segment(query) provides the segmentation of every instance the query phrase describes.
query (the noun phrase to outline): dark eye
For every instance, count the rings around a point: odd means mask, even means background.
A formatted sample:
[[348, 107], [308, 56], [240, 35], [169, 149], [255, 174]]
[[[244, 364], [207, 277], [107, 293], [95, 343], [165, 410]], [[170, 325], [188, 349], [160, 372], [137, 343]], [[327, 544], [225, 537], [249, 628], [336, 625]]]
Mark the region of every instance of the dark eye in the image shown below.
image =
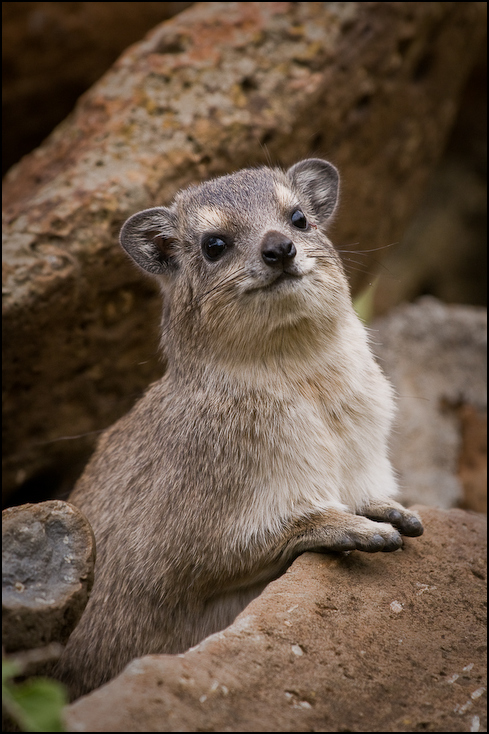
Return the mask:
[[224, 254], [228, 247], [227, 243], [221, 238], [217, 236], [209, 236], [204, 240], [202, 244], [202, 248], [204, 255], [208, 260], [212, 261], [216, 261]]
[[291, 221], [294, 226], [300, 229], [306, 230], [308, 223], [306, 217], [300, 209], [297, 209], [292, 212], [291, 217]]

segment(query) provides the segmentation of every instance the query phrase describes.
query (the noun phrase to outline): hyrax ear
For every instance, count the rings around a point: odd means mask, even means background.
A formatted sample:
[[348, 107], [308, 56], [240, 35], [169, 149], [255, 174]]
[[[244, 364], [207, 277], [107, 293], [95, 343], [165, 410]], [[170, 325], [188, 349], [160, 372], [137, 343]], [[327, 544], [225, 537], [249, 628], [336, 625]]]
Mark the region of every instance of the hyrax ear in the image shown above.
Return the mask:
[[156, 207], [138, 212], [129, 218], [122, 227], [120, 234], [120, 243], [136, 264], [149, 273], [157, 275], [167, 272], [175, 268], [176, 218], [174, 213], [166, 207]]
[[339, 181], [339, 175], [337, 169], [330, 163], [321, 159], [314, 158], [301, 161], [289, 168], [286, 174], [297, 189], [304, 195], [321, 222], [330, 218], [335, 209], [338, 197]]

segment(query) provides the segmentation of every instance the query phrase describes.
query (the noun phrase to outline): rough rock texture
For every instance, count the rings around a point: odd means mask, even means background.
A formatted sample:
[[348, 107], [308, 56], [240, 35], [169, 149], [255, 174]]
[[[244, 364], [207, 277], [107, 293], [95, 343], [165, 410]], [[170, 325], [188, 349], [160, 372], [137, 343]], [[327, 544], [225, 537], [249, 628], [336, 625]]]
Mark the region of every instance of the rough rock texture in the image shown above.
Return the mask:
[[465, 88], [457, 118], [441, 161], [424, 193], [422, 202], [400, 243], [393, 243], [382, 262], [375, 291], [374, 301], [376, 314], [383, 315], [400, 303], [414, 300], [427, 292], [445, 302], [487, 306], [487, 40], [477, 63]]
[[9, 508], [2, 512], [2, 644], [7, 652], [41, 647], [53, 642], [65, 643], [77, 623], [86, 605], [92, 584], [95, 555], [95, 543], [91, 527], [82, 513], [71, 504], [55, 500]]
[[102, 75], [128, 45], [138, 40], [156, 24], [184, 9], [192, 3], [182, 2], [141, 2], [137, 4], [128, 2], [2, 2], [2, 117], [4, 128], [2, 139], [2, 167], [3, 173], [22, 156], [35, 148], [72, 109], [78, 97]]
[[272, 584], [242, 612], [233, 625], [180, 656], [147, 656], [131, 663], [118, 678], [67, 708], [68, 731], [483, 731], [486, 719], [485, 689], [486, 527], [482, 516], [459, 510], [446, 511], [419, 506], [426, 530], [421, 538], [406, 541], [405, 549], [391, 554], [307, 555], [298, 558], [286, 574]]
[[[458, 101], [485, 31], [485, 3], [332, 3], [199, 3], [156, 29], [145, 40], [129, 49], [112, 68], [81, 100], [73, 115], [38, 149], [10, 171], [5, 183], [4, 366], [5, 490], [10, 490], [56, 465], [63, 470], [93, 445], [93, 436], [83, 436], [75, 441], [60, 440], [101, 429], [125, 412], [143, 387], [161, 371], [155, 356], [159, 305], [153, 285], [143, 280], [118, 249], [117, 234], [123, 219], [138, 209], [168, 201], [183, 184], [268, 159], [285, 166], [311, 153], [333, 159], [343, 176], [343, 202], [333, 239], [340, 247], [370, 250], [398, 239], [414, 209], [443, 146], [457, 110]], [[347, 261], [355, 289], [380, 251], [366, 255], [361, 267]]]
[[482, 308], [445, 305], [431, 297], [424, 297], [416, 303], [400, 306], [388, 316], [372, 324], [372, 343], [381, 365], [394, 384], [398, 397], [398, 414], [391, 441], [393, 463], [400, 475], [403, 502], [407, 505], [421, 502], [446, 508], [461, 504], [477, 511], [486, 511], [487, 446], [487, 310]]

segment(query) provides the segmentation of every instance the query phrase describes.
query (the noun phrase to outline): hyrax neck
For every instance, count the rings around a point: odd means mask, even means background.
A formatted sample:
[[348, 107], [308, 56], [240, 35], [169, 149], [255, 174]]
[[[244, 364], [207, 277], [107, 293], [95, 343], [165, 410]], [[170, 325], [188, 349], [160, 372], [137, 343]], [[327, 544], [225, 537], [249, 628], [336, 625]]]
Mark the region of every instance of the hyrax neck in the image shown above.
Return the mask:
[[187, 390], [192, 388], [208, 390], [215, 396], [219, 391], [248, 393], [254, 390], [272, 393], [277, 398], [290, 395], [302, 385], [321, 384], [329, 391], [333, 386], [354, 384], [357, 380], [357, 373], [370, 365], [371, 359], [364, 330], [353, 311], [339, 318], [322, 322], [306, 318], [266, 331], [263, 335], [248, 331], [239, 338], [227, 339], [223, 331], [212, 344], [212, 338], [201, 332], [190, 353], [187, 339], [182, 348], [174, 343], [168, 358], [169, 377], [185, 385]]

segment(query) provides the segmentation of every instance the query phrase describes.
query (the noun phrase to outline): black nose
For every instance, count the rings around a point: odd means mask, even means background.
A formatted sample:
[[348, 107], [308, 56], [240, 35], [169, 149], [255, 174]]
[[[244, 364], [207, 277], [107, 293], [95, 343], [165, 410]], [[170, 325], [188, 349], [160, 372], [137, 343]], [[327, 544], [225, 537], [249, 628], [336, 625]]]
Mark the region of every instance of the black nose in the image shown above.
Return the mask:
[[261, 244], [261, 253], [263, 261], [272, 268], [283, 269], [292, 262], [296, 255], [296, 249], [292, 241], [282, 234], [276, 231], [270, 231], [265, 236]]

